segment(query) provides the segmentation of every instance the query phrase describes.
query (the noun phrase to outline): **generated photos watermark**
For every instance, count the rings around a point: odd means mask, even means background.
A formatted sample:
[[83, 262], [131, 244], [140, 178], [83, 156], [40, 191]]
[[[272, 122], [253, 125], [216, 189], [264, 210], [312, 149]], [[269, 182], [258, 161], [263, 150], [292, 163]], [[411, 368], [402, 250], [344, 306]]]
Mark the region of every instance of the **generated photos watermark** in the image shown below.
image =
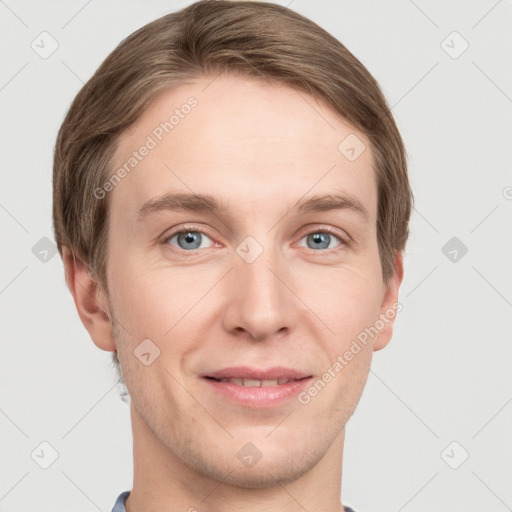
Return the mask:
[[110, 192], [147, 156], [156, 148], [158, 144], [180, 124], [192, 111], [198, 104], [198, 100], [194, 97], [189, 97], [186, 103], [182, 104], [179, 108], [175, 108], [172, 115], [166, 120], [157, 125], [146, 138], [144, 143], [136, 150], [132, 154], [108, 179], [102, 186], [96, 188], [93, 193], [95, 198], [99, 200], [103, 199]]
[[298, 400], [301, 404], [306, 405], [315, 397], [353, 360], [356, 355], [360, 353], [363, 347], [367, 345], [369, 339], [374, 339], [396, 316], [403, 308], [402, 303], [396, 302], [385, 313], [381, 313], [379, 317], [372, 326], [367, 327], [358, 334], [356, 338], [352, 340], [350, 347], [341, 355], [339, 355], [334, 363], [313, 383], [307, 389], [298, 395]]

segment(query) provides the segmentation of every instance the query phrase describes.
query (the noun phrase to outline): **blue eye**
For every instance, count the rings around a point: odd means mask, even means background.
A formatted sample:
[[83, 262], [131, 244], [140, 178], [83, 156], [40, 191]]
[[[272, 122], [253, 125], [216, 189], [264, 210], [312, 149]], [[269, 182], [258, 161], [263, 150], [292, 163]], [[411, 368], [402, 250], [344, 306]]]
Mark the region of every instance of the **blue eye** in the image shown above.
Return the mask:
[[[342, 243], [340, 238], [332, 233], [325, 231], [316, 231], [318, 232], [313, 232], [302, 238], [307, 240], [306, 247], [316, 250], [321, 249], [332, 249], [338, 246]], [[333, 247], [329, 247], [330, 243], [334, 240], [336, 240], [340, 243]]]
[[[189, 228], [184, 230], [178, 231], [172, 234], [164, 240], [164, 243], [170, 245], [175, 248], [182, 251], [189, 252], [212, 247], [215, 245], [215, 242], [202, 231], [198, 229]], [[343, 240], [328, 229], [324, 228], [322, 230], [314, 231], [302, 237], [301, 242], [306, 239], [306, 244], [300, 243], [300, 246], [315, 250], [330, 250], [345, 244]]]
[[186, 251], [195, 250], [213, 246], [211, 245], [204, 245], [203, 243], [206, 239], [212, 242], [210, 238], [201, 231], [193, 230], [188, 230], [182, 231], [176, 233], [166, 240], [171, 246], [174, 239], [177, 244], [178, 248]]

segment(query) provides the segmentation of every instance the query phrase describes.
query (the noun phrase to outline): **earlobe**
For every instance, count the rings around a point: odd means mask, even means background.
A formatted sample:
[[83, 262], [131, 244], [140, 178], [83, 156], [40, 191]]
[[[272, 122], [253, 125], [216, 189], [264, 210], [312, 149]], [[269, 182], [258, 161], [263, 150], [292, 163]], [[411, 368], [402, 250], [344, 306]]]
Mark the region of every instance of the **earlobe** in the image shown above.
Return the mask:
[[388, 282], [385, 286], [385, 291], [380, 310], [379, 318], [376, 323], [379, 329], [379, 333], [375, 339], [373, 345], [373, 350], [377, 351], [387, 346], [391, 339], [393, 331], [393, 327], [396, 316], [401, 309], [401, 306], [398, 301], [398, 292], [403, 279], [403, 257], [401, 252], [396, 252], [394, 259], [394, 271]]
[[74, 300], [76, 308], [82, 322], [94, 343], [103, 350], [108, 351], [115, 351], [116, 347], [115, 342], [112, 336], [112, 328], [108, 312], [108, 300], [104, 292], [91, 275], [87, 265], [67, 247], [63, 247], [62, 252], [62, 257], [64, 265], [66, 282]]

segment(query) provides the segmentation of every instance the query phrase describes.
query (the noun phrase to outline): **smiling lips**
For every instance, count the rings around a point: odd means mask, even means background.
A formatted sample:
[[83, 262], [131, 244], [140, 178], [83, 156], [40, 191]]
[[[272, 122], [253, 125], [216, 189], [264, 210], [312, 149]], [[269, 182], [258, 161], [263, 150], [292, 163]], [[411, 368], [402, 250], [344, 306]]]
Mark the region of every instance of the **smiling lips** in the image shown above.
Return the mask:
[[281, 367], [275, 367], [263, 370], [247, 367], [235, 367], [213, 372], [203, 376], [210, 385], [214, 391], [240, 405], [255, 408], [266, 408], [278, 405], [298, 394], [311, 379], [312, 375], [289, 368]]
[[264, 387], [275, 386], [285, 384], [292, 381], [297, 379], [282, 378], [276, 379], [266, 379], [262, 380], [245, 378], [238, 378], [228, 378], [214, 379], [220, 382], [229, 382], [240, 386], [249, 387]]
[[272, 386], [284, 384], [296, 380], [300, 380], [307, 377], [311, 377], [311, 375], [291, 368], [283, 367], [274, 367], [262, 370], [245, 366], [232, 367], [210, 373], [204, 376], [222, 382], [232, 382], [238, 385], [243, 385], [249, 387]]

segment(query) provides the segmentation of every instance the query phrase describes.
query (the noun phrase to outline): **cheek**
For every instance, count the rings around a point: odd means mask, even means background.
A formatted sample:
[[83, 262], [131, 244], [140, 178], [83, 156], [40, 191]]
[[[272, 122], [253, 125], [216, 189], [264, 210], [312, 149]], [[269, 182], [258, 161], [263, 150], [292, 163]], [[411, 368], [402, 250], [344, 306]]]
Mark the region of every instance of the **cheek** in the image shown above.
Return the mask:
[[190, 329], [189, 318], [196, 309], [203, 309], [208, 306], [208, 301], [202, 301], [215, 279], [215, 270], [204, 267], [202, 271], [192, 266], [171, 268], [168, 264], [157, 266], [149, 266], [143, 258], [127, 257], [119, 260], [111, 271], [111, 295], [116, 308], [118, 318], [132, 338], [131, 344], [137, 344], [144, 338], [154, 339], [158, 345], [166, 344], [172, 338], [178, 336], [185, 341], [187, 336], [182, 330]]
[[[117, 343], [118, 355], [123, 370], [128, 373], [125, 382], [136, 403], [142, 408], [149, 393], [162, 394], [166, 392], [166, 383], [172, 382], [172, 378], [166, 371], [174, 375], [184, 354], [194, 347], [192, 326], [189, 320], [191, 307], [198, 299], [197, 289], [186, 274], [180, 271], [158, 271], [154, 269], [150, 271], [141, 265], [130, 266], [129, 261], [119, 261], [116, 269], [112, 271], [112, 302], [115, 308], [114, 315], [118, 325], [115, 338]], [[144, 353], [150, 353], [144, 361]], [[153, 413], [147, 408], [148, 415]]]
[[335, 339], [332, 348], [339, 351], [363, 330], [373, 324], [378, 316], [382, 299], [378, 272], [366, 273], [359, 272], [355, 269], [335, 269], [331, 269], [314, 272], [302, 272], [295, 282], [300, 285], [298, 294], [315, 316], [319, 325], [324, 327], [329, 339]]

